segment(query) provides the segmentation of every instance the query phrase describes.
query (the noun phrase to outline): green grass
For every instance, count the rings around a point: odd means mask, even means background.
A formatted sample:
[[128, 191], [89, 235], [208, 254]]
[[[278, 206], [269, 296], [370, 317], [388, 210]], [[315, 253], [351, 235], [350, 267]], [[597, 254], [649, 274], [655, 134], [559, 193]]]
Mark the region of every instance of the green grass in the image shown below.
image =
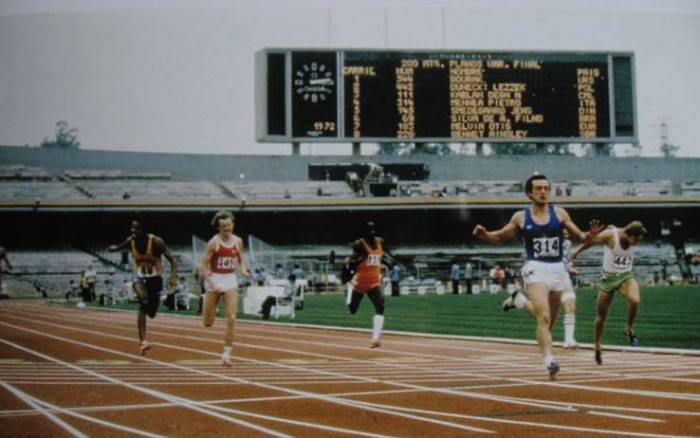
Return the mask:
[[[437, 295], [386, 297], [385, 329], [390, 330], [445, 334], [513, 338], [534, 340], [534, 322], [525, 312], [518, 310], [503, 312], [499, 305], [508, 296], [504, 293], [495, 294], [484, 293], [477, 295]], [[700, 349], [700, 286], [683, 286], [643, 288], [642, 299], [634, 331], [640, 337], [640, 346], [655, 347]], [[373, 307], [368, 299], [363, 300], [356, 315], [350, 315], [345, 306], [344, 297], [340, 295], [318, 295], [307, 292], [304, 309], [296, 312], [295, 323], [365, 328], [371, 328]], [[596, 293], [592, 290], [584, 288], [577, 291], [576, 338], [578, 342], [592, 343]], [[626, 339], [623, 333], [627, 317], [626, 300], [621, 296], [616, 296], [610, 309], [602, 343], [609, 345], [626, 345]], [[563, 307], [554, 330], [554, 341], [563, 341]], [[258, 319], [253, 316], [238, 314], [242, 319]], [[136, 308], [135, 304], [124, 307]], [[279, 321], [289, 321], [285, 318]]]

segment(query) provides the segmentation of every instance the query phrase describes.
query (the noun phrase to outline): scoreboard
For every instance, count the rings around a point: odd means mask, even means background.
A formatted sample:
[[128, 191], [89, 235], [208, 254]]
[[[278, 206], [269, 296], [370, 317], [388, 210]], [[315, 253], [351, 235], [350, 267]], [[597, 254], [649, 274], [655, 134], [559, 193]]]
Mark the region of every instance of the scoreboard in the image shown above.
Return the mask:
[[634, 81], [634, 58], [632, 53], [584, 52], [504, 52], [275, 49], [266, 49], [256, 53], [256, 131], [259, 142], [379, 142], [396, 141], [419, 142], [573, 142], [637, 143], [637, 132]]

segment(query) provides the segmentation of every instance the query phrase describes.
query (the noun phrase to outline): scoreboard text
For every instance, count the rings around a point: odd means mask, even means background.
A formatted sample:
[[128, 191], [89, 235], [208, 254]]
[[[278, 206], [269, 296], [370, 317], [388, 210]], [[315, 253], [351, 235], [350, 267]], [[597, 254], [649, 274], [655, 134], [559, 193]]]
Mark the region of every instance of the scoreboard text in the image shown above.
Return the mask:
[[258, 138], [262, 141], [335, 141], [353, 142], [408, 141], [549, 142], [636, 142], [636, 132], [633, 78], [633, 56], [629, 54], [594, 53], [525, 53], [426, 51], [297, 50], [269, 49], [258, 54], [258, 91], [267, 96], [258, 105]]

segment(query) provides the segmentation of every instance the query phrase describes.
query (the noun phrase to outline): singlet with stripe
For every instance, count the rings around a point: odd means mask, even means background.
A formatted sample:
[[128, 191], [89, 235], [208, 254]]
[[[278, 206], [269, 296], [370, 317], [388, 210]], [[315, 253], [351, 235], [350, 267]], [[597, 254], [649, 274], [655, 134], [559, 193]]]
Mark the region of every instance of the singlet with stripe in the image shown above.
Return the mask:
[[373, 248], [363, 239], [360, 240], [367, 253], [366, 257], [358, 266], [353, 281], [355, 285], [354, 288], [357, 292], [363, 293], [381, 285], [382, 281], [381, 268], [381, 261], [384, 253], [382, 245], [379, 240], [376, 241], [377, 247]]
[[603, 263], [603, 271], [606, 273], [617, 273], [630, 272], [632, 268], [634, 256], [633, 255], [633, 247], [631, 246], [624, 250], [620, 244], [619, 229], [613, 227], [614, 243], [614, 247], [611, 249], [607, 244], [604, 246]]
[[152, 234], [147, 234], [147, 243], [145, 253], [139, 253], [136, 247], [136, 243], [133, 239], [131, 242], [131, 252], [134, 263], [137, 276], [142, 278], [147, 277], [153, 277], [162, 275], [162, 268], [161, 257], [153, 255], [153, 243], [155, 236]]
[[215, 237], [216, 244], [216, 248], [210, 262], [210, 272], [218, 274], [230, 274], [236, 271], [239, 255], [240, 253], [235, 238], [232, 244], [227, 246], [217, 234]]
[[563, 228], [556, 215], [555, 207], [550, 204], [548, 209], [549, 217], [548, 223], [544, 225], [540, 225], [534, 222], [531, 211], [529, 207], [524, 210], [524, 221], [523, 228], [520, 233], [524, 246], [526, 260], [531, 260], [552, 263], [562, 261], [562, 250], [561, 246], [563, 238]]

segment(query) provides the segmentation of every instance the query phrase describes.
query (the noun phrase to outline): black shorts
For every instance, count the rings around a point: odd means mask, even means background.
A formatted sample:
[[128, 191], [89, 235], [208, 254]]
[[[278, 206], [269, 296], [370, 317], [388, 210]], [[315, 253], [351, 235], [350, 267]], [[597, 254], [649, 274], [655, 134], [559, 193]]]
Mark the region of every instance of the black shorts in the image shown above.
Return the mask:
[[143, 297], [139, 296], [140, 311], [141, 310], [145, 311], [150, 318], [154, 318], [157, 312], [160, 301], [160, 294], [163, 289], [163, 281], [161, 276], [155, 276], [153, 277], [149, 277], [139, 278], [137, 281], [145, 287], [146, 291], [146, 296]]

